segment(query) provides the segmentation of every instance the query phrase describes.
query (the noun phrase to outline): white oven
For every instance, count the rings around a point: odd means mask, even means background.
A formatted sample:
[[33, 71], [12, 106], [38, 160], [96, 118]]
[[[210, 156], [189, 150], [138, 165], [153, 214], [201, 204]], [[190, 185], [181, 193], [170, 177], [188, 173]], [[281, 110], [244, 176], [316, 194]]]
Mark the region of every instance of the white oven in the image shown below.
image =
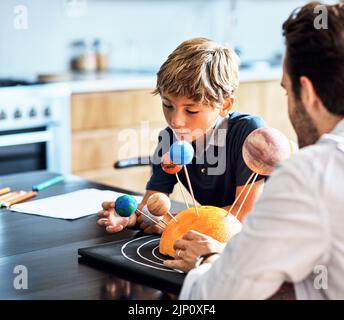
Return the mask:
[[69, 174], [71, 170], [71, 162], [70, 107], [70, 92], [68, 86], [61, 84], [38, 84], [34, 85], [9, 87], [0, 88], [0, 175], [37, 170], [47, 170], [63, 174]]

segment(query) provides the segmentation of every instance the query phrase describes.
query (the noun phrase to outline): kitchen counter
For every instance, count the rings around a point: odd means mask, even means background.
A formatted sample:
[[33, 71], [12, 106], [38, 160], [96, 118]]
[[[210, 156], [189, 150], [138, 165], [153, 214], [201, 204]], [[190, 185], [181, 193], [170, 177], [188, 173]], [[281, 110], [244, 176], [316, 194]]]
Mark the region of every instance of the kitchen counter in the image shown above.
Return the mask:
[[[155, 88], [156, 82], [156, 74], [153, 72], [125, 72], [111, 72], [92, 74], [74, 74], [70, 75], [67, 73], [68, 80], [43, 82], [35, 82], [38, 80], [31, 80], [29, 85], [21, 85], [14, 87], [2, 87], [0, 91], [16, 90], [19, 88], [24, 88], [28, 89], [38, 87], [42, 90], [42, 85], [54, 84], [58, 83], [59, 87], [63, 88], [71, 93], [86, 93], [112, 91], [121, 91], [132, 90], [151, 89]], [[252, 68], [246, 68], [240, 69], [239, 74], [240, 83], [267, 81], [280, 81], [282, 74], [282, 67], [270, 67], [263, 65]]]
[[[72, 93], [82, 93], [91, 92], [131, 90], [150, 89], [154, 88], [156, 84], [156, 75], [152, 73], [117, 73], [111, 74], [99, 75], [91, 76], [76, 80], [63, 82], [68, 85]], [[282, 71], [281, 67], [271, 68], [261, 67], [263, 68], [245, 69], [239, 71], [240, 83], [263, 81], [279, 81], [282, 75]]]
[[65, 82], [69, 87], [72, 93], [81, 93], [92, 92], [111, 91], [132, 90], [147, 89], [154, 88], [156, 83], [156, 75], [141, 75], [115, 74], [106, 76], [89, 78], [89, 79], [80, 80], [76, 80]]
[[280, 81], [282, 76], [282, 67], [255, 67], [257, 68], [244, 69], [239, 71], [239, 76], [240, 82], [244, 83], [245, 82], [267, 81]]

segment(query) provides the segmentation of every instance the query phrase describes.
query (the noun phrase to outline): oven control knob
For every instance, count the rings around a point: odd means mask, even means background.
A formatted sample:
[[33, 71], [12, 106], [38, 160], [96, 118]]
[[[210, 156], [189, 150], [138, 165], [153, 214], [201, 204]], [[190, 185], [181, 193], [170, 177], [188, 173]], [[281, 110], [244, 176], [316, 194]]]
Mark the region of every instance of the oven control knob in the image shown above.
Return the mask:
[[49, 106], [47, 106], [44, 110], [44, 116], [46, 117], [50, 117], [51, 115], [51, 110]]
[[16, 109], [14, 113], [14, 118], [17, 119], [21, 118], [22, 116], [22, 114], [20, 110], [18, 109]]
[[0, 116], [0, 120], [5, 120], [7, 118], [6, 113], [2, 110], [1, 109]]
[[35, 109], [33, 108], [31, 108], [29, 112], [29, 117], [32, 118], [37, 116], [37, 113]]

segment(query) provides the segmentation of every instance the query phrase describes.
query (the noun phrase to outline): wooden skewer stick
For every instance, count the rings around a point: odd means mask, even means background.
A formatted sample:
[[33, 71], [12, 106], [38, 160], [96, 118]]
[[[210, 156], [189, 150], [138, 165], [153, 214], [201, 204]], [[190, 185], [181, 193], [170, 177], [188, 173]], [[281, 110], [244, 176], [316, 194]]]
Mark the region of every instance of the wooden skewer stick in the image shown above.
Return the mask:
[[178, 220], [171, 214], [173, 213], [170, 213], [169, 211], [167, 212], [172, 219], [177, 223], [178, 223]]
[[184, 192], [182, 184], [180, 180], [177, 171], [175, 174], [180, 188], [183, 198], [187, 208], [189, 208], [189, 205], [187, 201], [186, 196]]
[[158, 226], [160, 221], [161, 222], [166, 226], [167, 226], [167, 222], [166, 222], [162, 219], [157, 222]]
[[[155, 224], [162, 228], [163, 229], [165, 229], [165, 227], [163, 227], [158, 223], [163, 220], [157, 221], [146, 214], [142, 211], [138, 209], [136, 209], [136, 211], [150, 220]], [[162, 221], [165, 223], [166, 226], [168, 224], [164, 221]]]
[[190, 190], [192, 198], [195, 208], [197, 215], [198, 216], [199, 216], [198, 207], [196, 206], [196, 202], [195, 200], [193, 191], [190, 180], [186, 166], [187, 165], [183, 165], [184, 169], [187, 180]]
[[247, 186], [250, 182], [255, 174], [253, 171], [252, 173], [246, 182], [240, 193], [236, 198], [232, 205], [231, 206], [228, 211], [228, 213], [231, 213], [232, 210], [235, 205], [245, 190]]
[[235, 216], [237, 218], [247, 198], [258, 176], [258, 173], [256, 173], [251, 184], [250, 185], [250, 186], [242, 202], [241, 203], [241, 204]]
[[156, 223], [159, 224], [159, 222], [162, 222], [166, 227], [168, 223], [163, 220], [163, 218], [160, 220], [156, 220]]

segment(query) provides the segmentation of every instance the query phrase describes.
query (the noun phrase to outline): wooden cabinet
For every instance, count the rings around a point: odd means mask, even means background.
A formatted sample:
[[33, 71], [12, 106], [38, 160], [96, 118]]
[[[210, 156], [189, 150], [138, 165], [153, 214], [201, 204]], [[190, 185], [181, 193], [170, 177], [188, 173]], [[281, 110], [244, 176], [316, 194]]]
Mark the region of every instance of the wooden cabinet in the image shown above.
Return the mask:
[[290, 139], [296, 142], [297, 141], [296, 134], [289, 119], [288, 113], [287, 98], [285, 91], [280, 85], [280, 82], [277, 81], [273, 82], [265, 82], [263, 85], [264, 98], [263, 101], [262, 106], [264, 110], [264, 118], [268, 125], [280, 130]]
[[[161, 106], [160, 98], [151, 94], [151, 90], [120, 91], [74, 94], [72, 96], [71, 120], [72, 132], [72, 170], [74, 174], [79, 175], [90, 180], [139, 192], [144, 192], [146, 184], [151, 172], [148, 166], [116, 170], [112, 168], [115, 161], [139, 156], [152, 154], [155, 148], [159, 131], [166, 126]], [[246, 82], [241, 84], [236, 94], [236, 101], [234, 109], [244, 112], [259, 115], [266, 121], [268, 125], [279, 129], [291, 139], [297, 141], [288, 117], [287, 110], [287, 99], [278, 81], [258, 81], [256, 82]], [[176, 187], [172, 198], [182, 200], [180, 189]]]
[[143, 121], [148, 121], [154, 123], [164, 123], [164, 118], [161, 109], [161, 101], [159, 97], [151, 94], [151, 90], [135, 90], [131, 91], [121, 91], [94, 93], [72, 94], [72, 112], [71, 116], [72, 122], [72, 131], [94, 130], [108, 128], [112, 129], [117, 128], [129, 127], [139, 125]]
[[89, 130], [85, 131], [74, 132], [72, 139], [72, 164], [73, 172], [80, 172], [90, 170], [112, 167], [115, 161], [136, 157], [143, 155], [147, 156], [153, 153], [157, 144], [158, 135], [160, 130], [163, 129], [163, 124], [158, 124], [145, 122], [140, 126], [135, 126], [126, 128], [110, 129]]
[[285, 95], [284, 91], [281, 87], [279, 81], [261, 81], [257, 82], [249, 82], [241, 84], [236, 94], [236, 102], [234, 108], [242, 112], [258, 115], [264, 119], [268, 126], [278, 129], [286, 135], [290, 139], [296, 142], [296, 135], [288, 117], [287, 102], [287, 98]]
[[262, 86], [265, 85], [261, 82], [250, 82], [246, 83], [239, 84], [239, 87], [235, 93], [234, 110], [237, 110], [241, 112], [257, 115], [263, 117], [263, 107], [262, 109], [263, 104], [264, 94], [262, 91]]
[[125, 169], [114, 169], [113, 165], [115, 161], [139, 156], [152, 154], [157, 143], [159, 131], [166, 126], [161, 108], [161, 102], [159, 97], [151, 95], [151, 90], [135, 90], [131, 91], [120, 91], [93, 93], [73, 94], [71, 112], [72, 140], [72, 169], [73, 173], [93, 181], [124, 188], [139, 192], [144, 192], [146, 183], [152, 171], [149, 166]]

